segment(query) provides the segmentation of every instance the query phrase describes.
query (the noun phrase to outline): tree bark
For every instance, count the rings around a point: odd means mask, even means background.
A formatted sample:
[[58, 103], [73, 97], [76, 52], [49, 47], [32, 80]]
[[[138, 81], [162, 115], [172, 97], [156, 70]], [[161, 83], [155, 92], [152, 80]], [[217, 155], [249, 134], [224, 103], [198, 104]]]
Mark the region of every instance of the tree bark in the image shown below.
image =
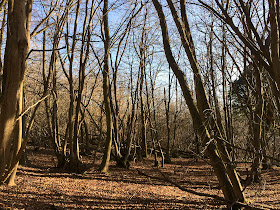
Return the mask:
[[[223, 128], [222, 124], [221, 119], [217, 118], [215, 119], [213, 114], [209, 114], [210, 123], [207, 123], [207, 117], [205, 111], [211, 110], [211, 108], [207, 98], [205, 90], [200, 71], [199, 65], [194, 54], [194, 50], [191, 45], [184, 30], [183, 31], [184, 26], [182, 25], [172, 0], [167, 0], [170, 9], [175, 23], [178, 31], [180, 35], [182, 44], [188, 57], [190, 64], [194, 74], [195, 89], [197, 102], [197, 107], [203, 122], [207, 124], [207, 128], [214, 131], [214, 138], [217, 143], [218, 150], [223, 162], [225, 164], [228, 176], [229, 176], [234, 188], [234, 190], [240, 201], [244, 201], [244, 197], [242, 191], [242, 187], [240, 181], [234, 168], [231, 162], [227, 149], [224, 144], [224, 143], [221, 139], [225, 138], [224, 131], [220, 129]], [[185, 22], [187, 19], [185, 16]]]
[[[199, 113], [199, 111], [195, 104], [190, 90], [184, 74], [179, 67], [176, 62], [172, 54], [169, 43], [169, 37], [165, 17], [160, 4], [157, 0], [153, 0], [153, 3], [157, 11], [160, 21], [160, 25], [162, 30], [163, 42], [165, 53], [167, 59], [169, 64], [177, 78], [181, 87], [185, 100], [188, 106], [195, 126], [199, 134], [202, 138], [204, 142], [204, 145], [207, 145], [206, 152], [210, 160], [213, 167], [218, 180], [224, 194], [225, 198], [233, 202], [237, 200], [244, 201], [243, 192], [242, 194], [241, 190], [240, 182], [236, 183], [232, 182], [228, 175], [227, 170], [224, 164], [222, 159], [219, 155], [216, 147], [213, 141], [210, 137], [208, 130], [204, 125], [203, 120], [205, 114], [201, 115], [201, 109]], [[203, 86], [198, 86], [200, 90], [195, 89], [198, 93], [204, 92], [204, 97], [196, 99], [204, 106], [209, 103], [205, 97], [205, 91]], [[186, 50], [189, 55], [191, 66], [195, 68], [194, 73], [197, 74], [198, 67], [196, 62], [190, 50]], [[188, 43], [186, 39], [182, 39], [183, 45]], [[169, 5], [174, 7], [173, 3], [168, 0]], [[178, 17], [174, 17], [175, 22], [179, 21]], [[178, 27], [178, 31], [183, 28]], [[187, 48], [190, 49], [190, 47]], [[238, 176], [237, 179], [238, 182]]]
[[100, 166], [100, 171], [103, 172], [107, 172], [109, 169], [112, 140], [113, 136], [112, 135], [113, 126], [112, 119], [112, 113], [110, 103], [110, 86], [109, 69], [109, 65], [110, 43], [109, 25], [108, 20], [108, 0], [104, 0], [103, 15], [103, 20], [105, 36], [104, 47], [105, 50], [104, 59], [103, 78], [103, 91], [104, 101], [106, 116], [107, 134], [106, 138], [105, 147], [104, 153], [101, 165]]
[[[12, 143], [12, 136], [15, 126], [21, 124], [21, 120], [17, 123], [17, 111], [20, 104], [21, 106], [24, 75], [26, 67], [26, 59], [29, 41], [28, 28], [30, 23], [30, 19], [28, 15], [31, 11], [32, 1], [10, 0], [8, 3], [8, 24], [7, 41], [5, 53], [4, 74], [4, 79], [5, 79], [3, 88], [1, 104], [0, 123], [0, 177], [3, 175], [8, 166], [10, 160], [8, 158], [11, 154], [10, 148]], [[22, 127], [18, 127], [18, 132], [15, 142], [12, 152], [16, 153], [20, 144], [21, 140]], [[15, 175], [8, 181], [12, 184], [14, 183], [13, 179]]]

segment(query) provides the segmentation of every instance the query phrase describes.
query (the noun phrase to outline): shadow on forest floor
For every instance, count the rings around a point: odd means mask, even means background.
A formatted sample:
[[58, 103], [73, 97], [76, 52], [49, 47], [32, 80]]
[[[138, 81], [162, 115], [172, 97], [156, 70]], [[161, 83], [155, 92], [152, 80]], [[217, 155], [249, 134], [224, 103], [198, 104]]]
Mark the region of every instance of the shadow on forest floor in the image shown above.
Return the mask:
[[[28, 156], [31, 164], [28, 167], [20, 166], [18, 170], [17, 182], [17, 186], [11, 187], [4, 185], [0, 186], [0, 209], [14, 208], [37, 209], [85, 209], [94, 208], [98, 209], [102, 208], [109, 209], [214, 209], [224, 207], [213, 200], [184, 192], [164, 181], [152, 179], [142, 175], [138, 174], [137, 169], [154, 177], [161, 177], [160, 171], [184, 187], [198, 191], [212, 194], [221, 195], [221, 191], [218, 186], [217, 182], [212, 169], [203, 161], [197, 161], [194, 159], [173, 159], [172, 164], [166, 164], [164, 168], [152, 168], [153, 162], [152, 157], [141, 162], [131, 163], [131, 169], [126, 169], [118, 168], [113, 161], [108, 174], [101, 173], [97, 170], [100, 163], [100, 156], [97, 161], [93, 166], [91, 157], [83, 157], [83, 162], [89, 166], [87, 171], [82, 174], [68, 173], [67, 171], [55, 168], [56, 162], [52, 150], [46, 151], [42, 150], [36, 151], [28, 149]], [[279, 194], [280, 196], [280, 182], [278, 178], [280, 174], [280, 169], [276, 168], [263, 174], [263, 183], [252, 185], [246, 188], [245, 194], [250, 201], [258, 204], [263, 203], [280, 209]], [[246, 167], [240, 166], [242, 176], [246, 175]]]

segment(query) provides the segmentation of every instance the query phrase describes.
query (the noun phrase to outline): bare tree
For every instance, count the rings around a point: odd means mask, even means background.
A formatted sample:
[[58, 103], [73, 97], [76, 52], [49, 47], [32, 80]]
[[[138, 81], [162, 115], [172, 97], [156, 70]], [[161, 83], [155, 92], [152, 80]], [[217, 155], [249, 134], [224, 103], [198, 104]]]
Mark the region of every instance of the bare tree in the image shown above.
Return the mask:
[[[224, 144], [220, 139], [225, 137], [220, 133], [218, 124], [220, 123], [215, 120], [212, 115], [210, 115], [211, 123], [205, 125], [206, 120], [205, 111], [211, 110], [208, 102], [200, 73], [199, 66], [196, 59], [192, 42], [190, 38], [191, 33], [186, 27], [188, 24], [186, 15], [184, 18], [184, 25], [180, 21], [174, 5], [171, 0], [166, 0], [170, 9], [175, 23], [179, 32], [183, 46], [188, 57], [191, 66], [195, 76], [195, 83], [197, 106], [196, 106], [184, 74], [179, 67], [174, 58], [170, 48], [168, 32], [165, 17], [160, 4], [157, 0], [153, 0], [153, 3], [157, 11], [160, 21], [163, 39], [164, 50], [169, 64], [177, 78], [181, 87], [185, 99], [188, 106], [195, 126], [205, 145], [207, 145], [206, 152], [210, 160], [223, 191], [225, 198], [233, 202], [236, 200], [244, 201], [245, 199], [242, 192], [242, 188], [238, 177], [233, 167], [229, 163], [231, 162], [227, 151]], [[211, 139], [209, 131], [213, 129], [215, 133], [213, 137], [217, 142], [218, 150]], [[181, 8], [183, 8], [185, 4], [185, 0], [181, 0]], [[185, 34], [185, 29], [189, 33]]]

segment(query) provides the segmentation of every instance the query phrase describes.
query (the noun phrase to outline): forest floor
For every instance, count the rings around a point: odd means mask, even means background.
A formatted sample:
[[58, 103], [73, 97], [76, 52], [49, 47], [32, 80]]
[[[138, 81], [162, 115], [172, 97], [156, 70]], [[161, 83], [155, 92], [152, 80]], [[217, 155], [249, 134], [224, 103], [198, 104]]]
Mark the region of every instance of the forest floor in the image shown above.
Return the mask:
[[[214, 176], [213, 171], [209, 165], [202, 160], [197, 161], [194, 159], [184, 159], [180, 158], [174, 159], [172, 164], [166, 164], [164, 168], [157, 169], [152, 167], [153, 163], [152, 159], [147, 159], [141, 162], [132, 163], [130, 169], [121, 169], [116, 167], [113, 161], [110, 168], [110, 172], [105, 174], [97, 171], [99, 162], [100, 164], [101, 155], [97, 155], [99, 160], [92, 167], [82, 174], [72, 174], [54, 168], [56, 163], [53, 153], [47, 150], [34, 151], [29, 148], [28, 155], [30, 162], [30, 167], [19, 166], [16, 181], [17, 185], [12, 187], [4, 185], [0, 186], [0, 209], [78, 209], [190, 209], [221, 209], [226, 207], [213, 199], [188, 193], [181, 190], [165, 181], [153, 179], [139, 174], [138, 170], [155, 177], [161, 177], [159, 170], [171, 179], [186, 188], [199, 192], [222, 196], [221, 191]], [[268, 209], [280, 209], [280, 167], [274, 167], [268, 171], [262, 173], [262, 182], [259, 184], [252, 184], [245, 189], [246, 198], [254, 205]], [[246, 178], [246, 168], [243, 164], [238, 170], [243, 178]], [[83, 157], [83, 162], [90, 163], [91, 157]]]

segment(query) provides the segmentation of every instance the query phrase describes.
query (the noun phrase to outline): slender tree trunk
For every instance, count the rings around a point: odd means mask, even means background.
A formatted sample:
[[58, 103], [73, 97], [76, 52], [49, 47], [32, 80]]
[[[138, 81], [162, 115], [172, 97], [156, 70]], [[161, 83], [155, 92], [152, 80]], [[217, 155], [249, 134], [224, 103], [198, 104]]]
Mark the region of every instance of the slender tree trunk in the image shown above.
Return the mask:
[[171, 95], [172, 78], [171, 75], [171, 69], [169, 69], [169, 76], [168, 93], [167, 110], [166, 109], [167, 125], [168, 138], [167, 145], [167, 151], [166, 158], [165, 162], [167, 163], [171, 163], [171, 133], [170, 116], [170, 111]]
[[[119, 165], [123, 165], [123, 158], [120, 149], [119, 126], [119, 109], [117, 97], [117, 68], [115, 68], [113, 74], [113, 86], [114, 96], [114, 100], [113, 99], [111, 95], [110, 100], [112, 112], [113, 122], [113, 134], [114, 145], [116, 153], [116, 158]], [[115, 108], [114, 109], [113, 100], [115, 104]]]
[[[225, 126], [225, 130], [227, 141], [231, 143], [233, 146], [233, 138], [232, 133], [230, 116], [228, 100], [227, 94], [228, 94], [227, 88], [226, 73], [226, 49], [226, 38], [225, 25], [226, 24], [222, 23], [222, 54], [221, 61], [222, 79], [222, 84], [223, 90], [222, 88], [223, 104], [224, 118]], [[233, 148], [228, 148], [229, 151], [233, 151]]]
[[261, 158], [260, 154], [262, 154], [261, 150], [262, 130], [263, 110], [264, 106], [262, 80], [261, 76], [262, 74], [260, 69], [255, 69], [256, 89], [257, 94], [256, 95], [256, 106], [255, 110], [253, 114], [253, 144], [255, 152], [255, 155], [253, 160], [252, 169], [253, 181], [257, 182], [260, 181], [260, 170]]
[[140, 108], [141, 128], [141, 138], [142, 156], [144, 157], [148, 157], [147, 146], [146, 126], [146, 116], [144, 104], [143, 95], [143, 91], [144, 91], [143, 87], [144, 81], [144, 77], [146, 65], [146, 54], [145, 56], [146, 50], [146, 45], [145, 47], [146, 41], [146, 26], [147, 14], [147, 10], [144, 17], [144, 22], [142, 31], [139, 54], [140, 62], [139, 71], [140, 69], [140, 86], [139, 90], [140, 102]]
[[[82, 98], [84, 88], [85, 78], [85, 72], [86, 64], [89, 56], [90, 36], [91, 38], [90, 32], [91, 26], [90, 28], [92, 18], [93, 18], [94, 13], [93, 11], [94, 3], [92, 2], [90, 13], [89, 15], [88, 13], [89, 1], [87, 0], [85, 6], [86, 8], [84, 18], [83, 26], [82, 39], [80, 55], [79, 72], [79, 81], [78, 90], [76, 98], [76, 105], [73, 111], [73, 117], [74, 121], [73, 128], [73, 158], [72, 160], [74, 168], [73, 169], [78, 171], [79, 173], [80, 171], [80, 166], [82, 163], [80, 157], [79, 140], [78, 135], [79, 137], [80, 125], [79, 127], [80, 121], [80, 117]], [[77, 9], [77, 15], [79, 12], [77, 7]]]
[[[151, 107], [152, 109], [150, 102], [150, 97], [147, 79], [147, 75], [145, 72], [145, 82], [146, 90], [147, 102], [148, 118], [149, 125], [151, 138], [152, 143], [154, 152], [154, 165], [156, 168], [159, 164], [157, 158], [156, 146], [155, 139], [155, 129], [152, 122], [152, 118]], [[153, 84], [151, 84], [151, 89], [153, 89]], [[151, 80], [152, 82], [152, 78], [150, 78]], [[155, 109], [154, 106], [153, 109]]]
[[[161, 166], [164, 167], [165, 159], [165, 157], [160, 144], [159, 139], [158, 130], [158, 126], [156, 114], [157, 111], [155, 103], [155, 89], [154, 85], [155, 81], [153, 81], [152, 73], [150, 70], [150, 74], [151, 92], [152, 106], [152, 110], [153, 110], [151, 118], [152, 118], [154, 124], [152, 128], [153, 134], [154, 134], [155, 148], [155, 153], [157, 153], [157, 148], [160, 152], [161, 158]], [[155, 165], [158, 165], [158, 163], [156, 160]], [[157, 154], [155, 154], [155, 159], [157, 158]]]
[[[81, 164], [79, 153], [79, 149], [78, 138], [75, 137], [76, 133], [75, 120], [75, 105], [76, 93], [74, 89], [73, 71], [74, 65], [74, 58], [75, 48], [77, 41], [76, 36], [77, 38], [77, 32], [78, 22], [80, 10], [81, 0], [78, 0], [77, 2], [75, 18], [73, 33], [73, 39], [71, 47], [68, 54], [69, 62], [69, 74], [67, 77], [69, 84], [69, 102], [70, 100], [69, 107], [68, 115], [69, 117], [69, 126], [68, 130], [69, 138], [69, 144], [70, 154], [69, 169], [74, 172], [80, 172], [80, 162]], [[69, 25], [67, 25], [67, 36], [69, 36]], [[67, 38], [66, 41], [69, 50], [69, 44]]]
[[[130, 86], [131, 93], [130, 91], [131, 99], [131, 114], [128, 116], [126, 142], [126, 153], [123, 162], [123, 166], [127, 167], [128, 160], [130, 155], [131, 155], [131, 149], [134, 138], [135, 123], [137, 119], [136, 112], [136, 103], [138, 95], [139, 86], [139, 82], [138, 82], [140, 75], [139, 71], [138, 74], [138, 78], [135, 91], [133, 91], [133, 70], [131, 67], [130, 72], [130, 82], [131, 88]], [[136, 148], [136, 145], [134, 145], [135, 147]], [[136, 153], [136, 149], [135, 150]]]
[[104, 0], [103, 16], [104, 32], [105, 33], [104, 48], [105, 50], [104, 59], [103, 78], [103, 91], [104, 101], [106, 116], [106, 123], [107, 127], [105, 147], [104, 153], [101, 165], [100, 166], [100, 170], [103, 172], [107, 172], [109, 168], [112, 140], [112, 132], [113, 128], [112, 117], [112, 113], [110, 103], [110, 86], [109, 69], [109, 65], [110, 43], [109, 25], [108, 20], [108, 0]]
[[165, 162], [167, 163], [171, 163], [171, 144], [171, 136], [170, 119], [170, 88], [171, 88], [170, 81], [170, 71], [169, 74], [169, 83], [168, 92], [168, 96], [167, 96], [165, 88], [164, 89], [164, 94], [165, 110], [166, 118], [167, 134], [167, 144], [166, 157]]
[[49, 93], [49, 85], [52, 78], [52, 94], [53, 98], [52, 111], [50, 107], [51, 106], [50, 101], [51, 103], [49, 96], [45, 101], [45, 107], [48, 124], [49, 134], [52, 139], [52, 143], [58, 162], [57, 167], [59, 168], [64, 166], [66, 162], [66, 156], [63, 151], [63, 147], [61, 143], [59, 134], [58, 133], [59, 128], [58, 121], [57, 88], [57, 66], [56, 68], [57, 62], [57, 54], [56, 49], [58, 48], [61, 38], [60, 34], [63, 29], [64, 28], [67, 16], [67, 7], [62, 17], [58, 22], [55, 29], [53, 39], [52, 48], [52, 53], [50, 59], [48, 70], [48, 74], [46, 76], [45, 69], [45, 58], [46, 50], [45, 52], [46, 34], [45, 30], [43, 33], [43, 63], [42, 61], [43, 67], [43, 82], [44, 88], [43, 97]]

